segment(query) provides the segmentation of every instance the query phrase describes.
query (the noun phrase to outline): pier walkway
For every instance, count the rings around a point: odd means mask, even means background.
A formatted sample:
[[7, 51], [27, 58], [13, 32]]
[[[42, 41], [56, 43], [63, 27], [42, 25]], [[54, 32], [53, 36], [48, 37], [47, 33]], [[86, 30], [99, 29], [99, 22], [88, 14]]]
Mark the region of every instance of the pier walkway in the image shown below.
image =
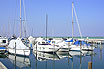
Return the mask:
[[4, 65], [0, 62], [0, 69], [7, 69]]

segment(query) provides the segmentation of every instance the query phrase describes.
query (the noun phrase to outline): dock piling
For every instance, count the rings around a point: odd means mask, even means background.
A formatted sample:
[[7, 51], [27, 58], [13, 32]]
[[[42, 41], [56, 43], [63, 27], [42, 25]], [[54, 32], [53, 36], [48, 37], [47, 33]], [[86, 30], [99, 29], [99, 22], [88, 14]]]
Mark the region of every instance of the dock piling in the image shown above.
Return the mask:
[[88, 62], [88, 69], [92, 69], [92, 62]]

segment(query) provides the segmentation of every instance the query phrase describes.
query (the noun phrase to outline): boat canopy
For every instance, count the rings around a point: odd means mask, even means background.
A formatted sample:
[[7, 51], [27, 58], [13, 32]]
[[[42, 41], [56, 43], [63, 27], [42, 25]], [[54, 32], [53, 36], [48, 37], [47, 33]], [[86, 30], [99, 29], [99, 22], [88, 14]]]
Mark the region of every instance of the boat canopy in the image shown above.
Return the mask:
[[17, 38], [16, 40], [11, 40], [9, 45], [7, 46], [14, 49], [15, 49], [15, 45], [16, 47], [16, 49], [29, 49], [29, 47], [25, 46], [21, 40], [21, 38]]
[[7, 48], [3, 47], [0, 47], [0, 50], [5, 50]]
[[73, 39], [69, 40], [65, 40], [65, 42], [73, 42]]
[[86, 41], [82, 41], [78, 40], [79, 41], [75, 41], [74, 44], [75, 45], [81, 45], [79, 44], [89, 46], [91, 44], [84, 42]]

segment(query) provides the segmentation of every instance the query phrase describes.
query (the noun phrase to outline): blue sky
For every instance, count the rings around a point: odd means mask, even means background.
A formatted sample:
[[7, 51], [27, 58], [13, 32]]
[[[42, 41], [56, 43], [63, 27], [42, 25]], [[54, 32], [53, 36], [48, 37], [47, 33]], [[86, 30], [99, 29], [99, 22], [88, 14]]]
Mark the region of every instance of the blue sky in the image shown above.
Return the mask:
[[[47, 13], [48, 15], [48, 36], [72, 36], [72, 17], [72, 1], [74, 1], [74, 7], [75, 7], [79, 22], [81, 29], [82, 35], [85, 36], [104, 36], [104, 30], [103, 32], [104, 26], [103, 28], [104, 24], [104, 0], [24, 0], [25, 4], [26, 14], [26, 23], [27, 35], [40, 36], [45, 36], [45, 17]], [[0, 0], [0, 35], [11, 36], [14, 32], [17, 35], [19, 35], [19, 16], [20, 16], [19, 9], [20, 5], [18, 4], [20, 3], [19, 0]], [[74, 36], [79, 36], [78, 28], [75, 19], [75, 15], [74, 17]], [[23, 7], [23, 3], [22, 5], [22, 20], [24, 16], [23, 13], [24, 15]]]

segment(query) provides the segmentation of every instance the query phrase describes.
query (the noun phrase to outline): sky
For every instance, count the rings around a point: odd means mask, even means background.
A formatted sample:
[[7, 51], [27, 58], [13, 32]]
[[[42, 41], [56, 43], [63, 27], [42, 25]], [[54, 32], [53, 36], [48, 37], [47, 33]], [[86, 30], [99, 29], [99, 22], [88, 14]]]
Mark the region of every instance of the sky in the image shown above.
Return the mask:
[[[89, 36], [93, 37], [98, 36], [104, 36], [104, 4], [104, 0], [24, 0], [24, 4], [23, 4], [23, 0], [22, 1], [22, 25], [24, 21], [25, 23], [25, 24], [27, 36], [31, 35], [34, 36], [45, 36], [46, 20], [46, 13], [48, 16], [48, 31], [47, 35], [52, 37], [55, 36], [63, 36], [71, 37], [72, 35], [72, 2], [74, 2], [74, 5], [77, 15], [81, 30], [82, 36]], [[11, 35], [16, 34], [18, 37], [20, 34], [20, 20], [19, 22], [20, 14], [20, 0], [0, 0], [0, 35], [3, 36], [13, 36]], [[75, 13], [74, 16], [74, 36], [80, 36], [78, 29], [77, 22], [76, 24]], [[24, 5], [25, 5], [25, 12], [23, 6]], [[22, 28], [24, 28], [23, 26]]]

